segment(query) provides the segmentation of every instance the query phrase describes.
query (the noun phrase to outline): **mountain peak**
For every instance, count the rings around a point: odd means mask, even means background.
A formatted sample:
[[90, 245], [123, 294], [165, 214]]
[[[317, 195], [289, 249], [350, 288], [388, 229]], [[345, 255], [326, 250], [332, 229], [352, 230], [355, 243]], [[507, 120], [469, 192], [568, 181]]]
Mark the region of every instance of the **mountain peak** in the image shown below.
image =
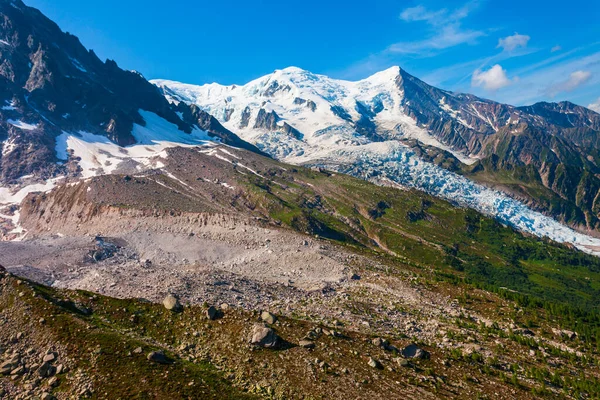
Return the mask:
[[402, 70], [399, 66], [393, 66], [389, 68], [378, 72], [372, 75], [364, 80], [374, 83], [380, 82], [384, 82], [396, 79], [400, 75]]
[[275, 73], [279, 72], [287, 74], [294, 74], [309, 73], [309, 71], [307, 71], [301, 68], [293, 66], [290, 66], [280, 70], [275, 70]]

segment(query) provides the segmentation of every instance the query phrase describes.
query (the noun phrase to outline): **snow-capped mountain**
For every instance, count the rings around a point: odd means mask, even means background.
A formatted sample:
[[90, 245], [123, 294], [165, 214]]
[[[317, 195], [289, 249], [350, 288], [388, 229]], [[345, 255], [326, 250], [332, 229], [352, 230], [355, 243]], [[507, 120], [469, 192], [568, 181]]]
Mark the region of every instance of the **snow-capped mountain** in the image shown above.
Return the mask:
[[[414, 187], [486, 213], [522, 230], [559, 241], [596, 246], [600, 242], [580, 234], [533, 210], [506, 194], [479, 184], [430, 162], [454, 156], [465, 164], [462, 168], [476, 171], [483, 167], [479, 159], [494, 155], [499, 143], [504, 143], [507, 136], [525, 136], [533, 129], [554, 130], [564, 135], [569, 130], [593, 130], [600, 126], [600, 116], [584, 108], [568, 104], [558, 105], [538, 105], [522, 108], [504, 105], [465, 94], [456, 94], [429, 86], [398, 67], [388, 69], [363, 80], [352, 82], [333, 79], [291, 67], [273, 73], [242, 86], [211, 84], [197, 86], [162, 80], [152, 81], [172, 103], [194, 104], [217, 118], [222, 124], [262, 150], [281, 160], [296, 164], [322, 166], [385, 184]], [[407, 146], [412, 139], [429, 146], [419, 153]], [[578, 118], [563, 118], [566, 112]], [[420, 155], [434, 153], [427, 158]], [[540, 110], [548, 111], [542, 117]]]
[[316, 149], [389, 140], [416, 139], [423, 143], [451, 152], [465, 163], [472, 163], [480, 157], [488, 155], [485, 148], [491, 144], [490, 138], [501, 132], [519, 133], [530, 127], [558, 130], [563, 129], [600, 130], [600, 115], [584, 108], [568, 103], [551, 104], [540, 103], [530, 107], [513, 107], [465, 94], [454, 93], [436, 88], [427, 84], [398, 67], [393, 67], [365, 79], [354, 82], [334, 79], [289, 66], [241, 86], [223, 86], [216, 83], [198, 86], [163, 80], [152, 80], [171, 101], [195, 104], [216, 117], [227, 127], [266, 149], [270, 141], [277, 140], [285, 133], [288, 137], [287, 143], [276, 150], [278, 158], [294, 157]]
[[197, 86], [162, 80], [151, 81], [159, 87], [170, 101], [194, 104], [216, 117], [225, 126], [253, 142], [260, 148], [281, 159], [291, 159], [312, 154], [317, 151], [358, 145], [387, 140], [406, 139], [417, 139], [422, 142], [452, 152], [463, 161], [470, 163], [476, 160], [459, 150], [454, 150], [441, 142], [408, 115], [405, 95], [398, 85], [403, 73], [400, 68], [394, 67], [357, 82], [342, 81], [311, 73], [294, 67], [290, 67], [258, 79], [243, 86], [224, 86], [217, 84]]

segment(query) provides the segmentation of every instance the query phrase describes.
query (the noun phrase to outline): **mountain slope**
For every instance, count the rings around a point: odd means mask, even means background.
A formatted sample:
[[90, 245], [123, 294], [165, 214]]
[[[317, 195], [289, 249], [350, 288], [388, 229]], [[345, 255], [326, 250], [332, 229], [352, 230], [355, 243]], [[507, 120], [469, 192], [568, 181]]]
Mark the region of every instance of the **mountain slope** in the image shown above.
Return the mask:
[[189, 135], [195, 129], [206, 131], [210, 137], [238, 146], [256, 149], [242, 141], [205, 113], [195, 108], [175, 109], [139, 73], [120, 69], [114, 61], [101, 62], [93, 51], [86, 50], [76, 37], [61, 31], [59, 27], [36, 9], [28, 7], [19, 0], [1, 0], [0, 5], [0, 93], [0, 139], [2, 146], [0, 161], [0, 183], [15, 183], [19, 177], [33, 174], [43, 179], [70, 173], [67, 168], [56, 163], [56, 137], [66, 132], [76, 134], [81, 131], [102, 136], [123, 147], [137, 142], [132, 131], [135, 125], [145, 126], [146, 122], [138, 110], [150, 111]]
[[[34, 285], [0, 273], [0, 309], [7, 311], [0, 334], [0, 347], [8, 349], [5, 361], [18, 354], [27, 374], [0, 378], [9, 395], [47, 390], [58, 397], [85, 389], [94, 397], [143, 396], [149, 393], [166, 397], [203, 396], [236, 398], [246, 391], [263, 398], [437, 398], [517, 398], [598, 396], [598, 350], [600, 259], [549, 241], [523, 235], [473, 211], [459, 208], [421, 192], [378, 186], [350, 176], [291, 166], [247, 151], [211, 144], [204, 146], [167, 148], [164, 168], [132, 175], [104, 175], [57, 187], [46, 194], [30, 194], [23, 203], [21, 222], [30, 234], [25, 242], [0, 242], [0, 261], [9, 272], [39, 282]], [[38, 387], [28, 388], [36, 373], [35, 357], [50, 348], [70, 370], [51, 383], [43, 376]], [[254, 325], [262, 321], [261, 310], [268, 310], [278, 318], [268, 324], [283, 341], [277, 350], [248, 344]], [[178, 296], [185, 308], [179, 314], [164, 309], [159, 303], [169, 292]], [[151, 362], [144, 356], [161, 348], [175, 363], [163, 365]], [[403, 351], [413, 343], [427, 352], [420, 358]], [[220, 305], [220, 318], [210, 320], [207, 305]]]

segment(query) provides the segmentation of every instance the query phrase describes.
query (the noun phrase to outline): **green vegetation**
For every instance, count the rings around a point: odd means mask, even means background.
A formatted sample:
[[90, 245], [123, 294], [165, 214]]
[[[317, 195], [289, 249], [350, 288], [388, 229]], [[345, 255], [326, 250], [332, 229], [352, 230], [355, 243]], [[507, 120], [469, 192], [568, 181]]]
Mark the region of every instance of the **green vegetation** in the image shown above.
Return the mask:
[[355, 248], [359, 251], [377, 251], [383, 257], [423, 273], [432, 270], [435, 278], [485, 289], [517, 302], [520, 306], [533, 310], [542, 310], [565, 327], [577, 331], [583, 341], [600, 346], [600, 314], [597, 300], [600, 296], [600, 259], [548, 240], [524, 235], [474, 211], [457, 208], [446, 202], [416, 191], [403, 191], [379, 186], [343, 175], [333, 175], [297, 168], [284, 172], [274, 169], [268, 170], [271, 181], [253, 177], [249, 183], [250, 193], [270, 217], [299, 231], [318, 235]]

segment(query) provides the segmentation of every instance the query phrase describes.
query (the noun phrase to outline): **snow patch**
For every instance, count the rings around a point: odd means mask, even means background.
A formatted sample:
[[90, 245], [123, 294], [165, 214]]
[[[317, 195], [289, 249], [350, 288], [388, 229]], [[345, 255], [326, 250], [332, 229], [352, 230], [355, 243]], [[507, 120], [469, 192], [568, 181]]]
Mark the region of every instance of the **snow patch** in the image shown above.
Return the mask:
[[69, 58], [74, 66], [80, 71], [86, 73], [88, 72], [83, 66], [80, 62], [80, 61], [74, 58], [70, 57]]
[[7, 205], [20, 204], [23, 200], [29, 193], [40, 192], [46, 192], [51, 190], [55, 187], [57, 182], [64, 178], [60, 177], [58, 178], [50, 179], [44, 183], [34, 184], [23, 187], [12, 188], [8, 187], [0, 187], [0, 205]]
[[24, 122], [20, 120], [16, 120], [8, 119], [7, 122], [8, 123], [22, 130], [27, 130], [29, 131], [34, 130], [38, 128], [38, 124], [31, 124]]
[[71, 151], [75, 157], [80, 158], [79, 164], [84, 178], [105, 174], [115, 173], [123, 162], [135, 161], [140, 169], [156, 167], [160, 168], [165, 165], [157, 159], [166, 157], [165, 149], [180, 146], [186, 147], [207, 146], [214, 145], [215, 140], [205, 132], [196, 128], [189, 134], [179, 130], [177, 126], [150, 112], [138, 110], [146, 122], [146, 126], [135, 124], [132, 133], [138, 143], [134, 145], [122, 147], [114, 143], [104, 136], [82, 131], [75, 133], [65, 132], [57, 137], [56, 151], [57, 157], [61, 160], [67, 160]]
[[14, 106], [16, 105], [14, 101], [10, 102], [10, 104], [7, 100], [6, 104], [8, 104], [1, 107], [3, 108], [0, 108], [4, 111], [14, 111], [18, 109]]

